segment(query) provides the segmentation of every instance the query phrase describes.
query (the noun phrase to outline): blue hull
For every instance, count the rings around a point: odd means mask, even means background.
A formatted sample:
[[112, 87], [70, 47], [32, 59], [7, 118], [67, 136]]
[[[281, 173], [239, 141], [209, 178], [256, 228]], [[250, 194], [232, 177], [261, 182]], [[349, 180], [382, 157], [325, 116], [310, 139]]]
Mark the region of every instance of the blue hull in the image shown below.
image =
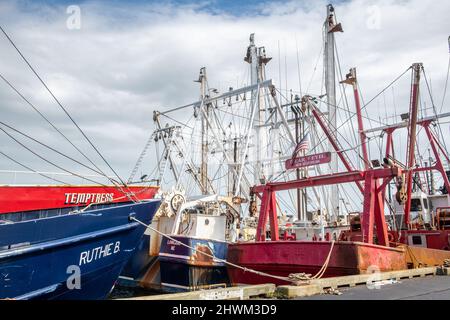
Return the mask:
[[216, 259], [212, 259], [196, 251], [202, 251], [220, 259], [226, 259], [228, 246], [226, 242], [206, 239], [202, 239], [180, 236], [170, 236], [173, 238], [198, 250], [193, 250], [164, 237], [162, 241], [159, 258], [160, 262], [161, 282], [162, 289], [167, 292], [183, 292], [209, 288], [230, 286], [230, 284], [225, 263]]
[[105, 299], [113, 288], [117, 279], [142, 238], [145, 227], [129, 219], [131, 215], [148, 225], [159, 206], [160, 200], [93, 210], [82, 213], [0, 225], [0, 298], [27, 299]]

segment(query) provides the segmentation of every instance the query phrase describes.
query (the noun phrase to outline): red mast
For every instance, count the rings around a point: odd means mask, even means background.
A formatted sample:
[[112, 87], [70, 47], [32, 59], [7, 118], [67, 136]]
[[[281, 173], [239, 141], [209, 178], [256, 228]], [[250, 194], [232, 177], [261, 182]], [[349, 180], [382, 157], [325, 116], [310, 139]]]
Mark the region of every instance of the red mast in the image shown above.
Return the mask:
[[360, 138], [362, 153], [364, 164], [364, 169], [370, 169], [370, 163], [368, 158], [367, 143], [366, 135], [364, 131], [364, 127], [363, 123], [361, 106], [359, 96], [356, 73], [356, 68], [352, 68], [346, 76], [346, 80], [340, 82], [343, 83], [352, 85], [353, 89], [358, 125], [358, 130]]

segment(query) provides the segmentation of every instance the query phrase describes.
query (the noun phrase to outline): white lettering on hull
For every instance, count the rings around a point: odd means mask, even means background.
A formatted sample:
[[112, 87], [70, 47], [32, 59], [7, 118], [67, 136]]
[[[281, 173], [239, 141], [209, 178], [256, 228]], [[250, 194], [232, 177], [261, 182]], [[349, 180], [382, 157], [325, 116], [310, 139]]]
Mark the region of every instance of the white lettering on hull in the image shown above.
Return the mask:
[[85, 251], [81, 252], [79, 262], [79, 266], [80, 266], [91, 263], [102, 258], [104, 258], [113, 254], [117, 254], [120, 250], [120, 241], [116, 241], [118, 242], [108, 244]]
[[65, 193], [65, 204], [87, 204], [92, 202], [97, 203], [112, 202], [114, 198], [114, 194], [112, 193]]

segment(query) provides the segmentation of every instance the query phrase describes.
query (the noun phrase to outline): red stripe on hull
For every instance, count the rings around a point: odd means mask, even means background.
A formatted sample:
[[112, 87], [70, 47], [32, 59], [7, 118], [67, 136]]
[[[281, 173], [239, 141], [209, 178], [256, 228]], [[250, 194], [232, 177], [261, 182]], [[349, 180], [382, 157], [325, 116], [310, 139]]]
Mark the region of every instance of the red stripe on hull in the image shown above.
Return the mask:
[[[131, 201], [119, 190], [113, 186], [104, 187], [100, 186], [0, 186], [0, 214], [28, 211], [52, 209], [70, 207], [85, 206], [93, 202], [106, 201], [111, 200], [118, 203]], [[154, 198], [158, 188], [145, 186], [135, 186], [127, 188], [132, 192], [141, 200]]]
[[[275, 275], [287, 277], [291, 273], [308, 273], [314, 275], [319, 271], [328, 256], [331, 246], [331, 242], [293, 241], [243, 243], [229, 245], [228, 254], [228, 261], [241, 266]], [[364, 273], [370, 268], [377, 268], [381, 271], [399, 270], [407, 268], [404, 249], [386, 247], [356, 242], [335, 242], [333, 250], [324, 277], [341, 276]], [[229, 267], [229, 275], [233, 284], [249, 284], [272, 283], [279, 285], [289, 284], [285, 281], [259, 275], [239, 269]]]

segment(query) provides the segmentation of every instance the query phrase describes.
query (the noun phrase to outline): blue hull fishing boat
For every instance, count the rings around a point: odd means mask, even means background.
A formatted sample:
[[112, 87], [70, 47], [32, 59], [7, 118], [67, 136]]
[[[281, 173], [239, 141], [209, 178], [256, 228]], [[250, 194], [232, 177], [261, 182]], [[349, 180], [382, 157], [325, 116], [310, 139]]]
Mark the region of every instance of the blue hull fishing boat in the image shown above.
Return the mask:
[[0, 299], [81, 299], [85, 300], [98, 299], [105, 299], [112, 290], [121, 272], [143, 237], [145, 227], [134, 220], [133, 217], [146, 224], [150, 223], [160, 204], [159, 199], [132, 204], [100, 206], [81, 212], [18, 222], [0, 222]]
[[[163, 236], [159, 257], [161, 272], [161, 286], [163, 291], [168, 292], [181, 292], [222, 287], [226, 287], [230, 285], [227, 273], [226, 264], [222, 261], [226, 259], [228, 246], [227, 242], [208, 239], [203, 239], [176, 235], [169, 238]], [[182, 245], [182, 243], [188, 246], [188, 247]]]

